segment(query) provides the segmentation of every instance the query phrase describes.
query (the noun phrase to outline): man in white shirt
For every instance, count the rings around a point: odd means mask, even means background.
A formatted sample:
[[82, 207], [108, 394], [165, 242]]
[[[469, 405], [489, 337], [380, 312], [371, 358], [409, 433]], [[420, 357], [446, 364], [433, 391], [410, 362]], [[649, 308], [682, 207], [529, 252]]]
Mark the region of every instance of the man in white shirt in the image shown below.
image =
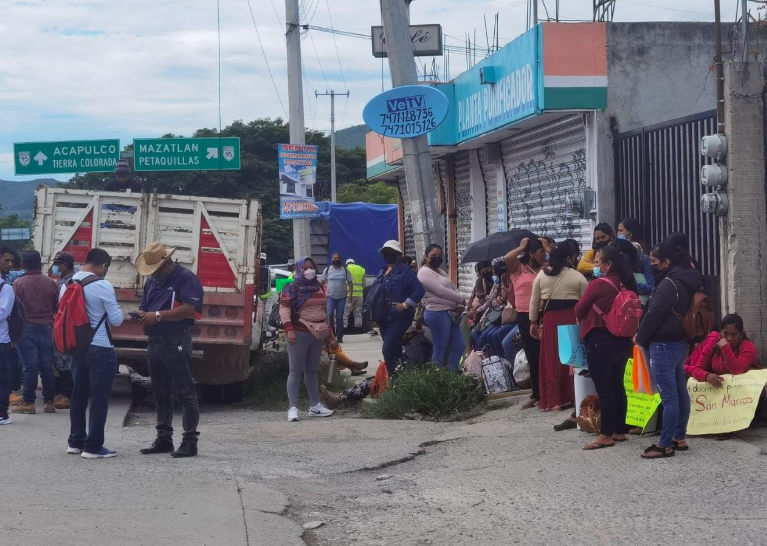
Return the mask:
[[[70, 415], [71, 429], [67, 454], [80, 454], [84, 458], [93, 459], [114, 457], [117, 453], [104, 447], [104, 431], [107, 415], [109, 398], [117, 368], [117, 360], [109, 330], [110, 325], [116, 327], [122, 324], [124, 317], [116, 299], [114, 288], [109, 281], [104, 280], [111, 262], [111, 257], [106, 251], [97, 248], [89, 251], [84, 266], [73, 277], [73, 281], [82, 283], [86, 309], [92, 328], [97, 329], [89, 347], [83, 354], [75, 356], [72, 368], [74, 385], [72, 393]], [[90, 396], [91, 402], [88, 418], [89, 422], [86, 430], [86, 410]]]
[[11, 423], [8, 411], [9, 410], [10, 380], [9, 360], [11, 348], [8, 320], [11, 314], [15, 300], [15, 296], [11, 285], [0, 279], [0, 425], [6, 425]]

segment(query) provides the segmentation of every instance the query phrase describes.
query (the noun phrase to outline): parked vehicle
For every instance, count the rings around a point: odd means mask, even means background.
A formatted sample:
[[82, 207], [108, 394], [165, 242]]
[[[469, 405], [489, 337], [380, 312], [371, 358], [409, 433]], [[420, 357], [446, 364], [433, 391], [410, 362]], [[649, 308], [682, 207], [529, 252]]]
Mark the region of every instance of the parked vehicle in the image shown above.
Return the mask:
[[[118, 300], [126, 316], [138, 309], [146, 279], [140, 276], [132, 264], [147, 242], [158, 241], [177, 249], [173, 257], [181, 266], [191, 269], [199, 278], [205, 291], [203, 314], [191, 330], [194, 343], [193, 373], [196, 381], [204, 385], [223, 387], [214, 398], [239, 399], [242, 393], [241, 384], [249, 374], [250, 352], [260, 346], [263, 318], [263, 307], [258, 296], [259, 279], [266, 278], [262, 291], [268, 291], [268, 268], [259, 266], [261, 235], [261, 206], [258, 200], [223, 199], [162, 194], [138, 194], [90, 191], [40, 187], [36, 193], [34, 245], [41, 253], [46, 273], [57, 251], [67, 251], [73, 255], [77, 264], [81, 266], [90, 248], [99, 247], [109, 252], [113, 259], [108, 278], [115, 287]], [[122, 326], [112, 331], [119, 359], [144, 375], [149, 375], [146, 360], [146, 339], [141, 327], [127, 319]]]

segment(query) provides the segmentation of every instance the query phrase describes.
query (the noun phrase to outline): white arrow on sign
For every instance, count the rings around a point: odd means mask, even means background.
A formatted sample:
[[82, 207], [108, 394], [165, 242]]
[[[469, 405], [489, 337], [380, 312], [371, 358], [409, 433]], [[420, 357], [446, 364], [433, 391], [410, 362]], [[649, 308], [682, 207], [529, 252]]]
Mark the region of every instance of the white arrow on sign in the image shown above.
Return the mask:
[[42, 166], [44, 162], [48, 159], [46, 155], [41, 151], [39, 151], [34, 157], [33, 159], [38, 162], [38, 166]]
[[207, 159], [214, 159], [218, 158], [219, 154], [218, 148], [207, 148]]

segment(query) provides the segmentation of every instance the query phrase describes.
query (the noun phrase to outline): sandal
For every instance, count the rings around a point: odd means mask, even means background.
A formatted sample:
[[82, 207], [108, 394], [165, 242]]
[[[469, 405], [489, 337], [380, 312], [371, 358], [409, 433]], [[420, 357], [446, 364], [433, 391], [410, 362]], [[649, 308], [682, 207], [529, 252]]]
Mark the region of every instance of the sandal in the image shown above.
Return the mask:
[[621, 443], [625, 442], [629, 439], [625, 437], [622, 439], [615, 438], [613, 435], [613, 440], [616, 442]]
[[[644, 450], [646, 451], [640, 456], [644, 459], [655, 459], [673, 457], [675, 453], [673, 449], [669, 452], [666, 451], [666, 449], [654, 444]], [[659, 453], [660, 455], [653, 456], [649, 455], [652, 453]]]
[[534, 400], [531, 399], [523, 405], [521, 407], [522, 410], [530, 409], [536, 407], [538, 401]]
[[682, 446], [679, 445], [681, 441], [673, 440], [672, 441], [672, 449], [675, 451], [685, 451], [689, 450], [689, 446], [688, 445]]
[[615, 443], [606, 444], [594, 442], [592, 442], [581, 448], [584, 450], [595, 450], [604, 448], [613, 447], [615, 446]]

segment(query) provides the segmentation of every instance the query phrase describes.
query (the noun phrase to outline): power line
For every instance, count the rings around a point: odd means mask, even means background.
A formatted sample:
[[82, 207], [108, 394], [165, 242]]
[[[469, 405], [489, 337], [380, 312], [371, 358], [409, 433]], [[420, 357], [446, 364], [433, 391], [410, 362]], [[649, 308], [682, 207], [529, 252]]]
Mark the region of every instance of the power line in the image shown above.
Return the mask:
[[283, 103], [281, 95], [278, 89], [270, 67], [263, 43], [260, 36], [250, 1], [251, 0], [246, 0], [250, 13], [253, 24], [264, 59], [271, 80], [279, 102], [286, 118], [288, 118], [287, 112]]
[[714, 16], [710, 13], [706, 13], [687, 10], [658, 5], [647, 4], [630, 0], [621, 0], [625, 3], [646, 7], [661, 9], [678, 12], [685, 13], [700, 15], [704, 15], [710, 17]]
[[[340, 71], [345, 90], [348, 92], [348, 87], [346, 83], [341, 63], [340, 56], [338, 48], [336, 39], [335, 32], [333, 32], [333, 39], [338, 61]], [[325, 0], [328, 12], [329, 19], [332, 31], [336, 31], [333, 26], [331, 11], [330, 9], [329, 0]]]
[[309, 37], [313, 47], [318, 63], [320, 69], [326, 84], [329, 89], [330, 85], [327, 79], [318, 54], [316, 46], [314, 42], [312, 34], [309, 31]]
[[279, 26], [279, 28], [285, 28], [285, 26], [282, 22], [280, 18], [279, 14], [274, 3], [274, 0], [270, 0], [273, 10], [278, 22]]

